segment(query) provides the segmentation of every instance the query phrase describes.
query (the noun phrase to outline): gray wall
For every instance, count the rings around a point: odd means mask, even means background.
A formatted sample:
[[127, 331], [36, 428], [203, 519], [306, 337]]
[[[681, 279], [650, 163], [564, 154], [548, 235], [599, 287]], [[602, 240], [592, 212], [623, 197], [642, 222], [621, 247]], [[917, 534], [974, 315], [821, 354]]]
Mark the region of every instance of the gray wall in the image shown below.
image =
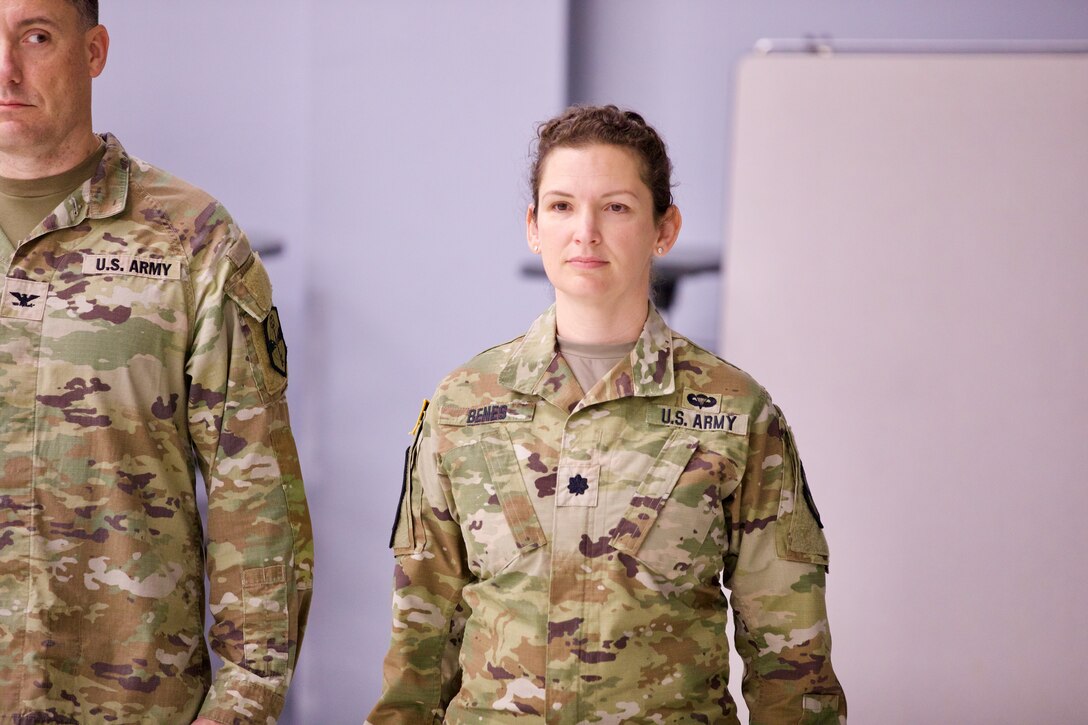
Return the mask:
[[[96, 86], [96, 128], [116, 132], [131, 152], [203, 186], [221, 199], [255, 238], [284, 240], [288, 252], [268, 261], [290, 348], [292, 413], [302, 454], [318, 543], [317, 592], [299, 672], [283, 723], [358, 723], [378, 694], [380, 659], [388, 639], [391, 560], [385, 547], [398, 493], [402, 453], [421, 398], [428, 396], [442, 373], [478, 350], [518, 334], [551, 298], [546, 285], [517, 276], [524, 252], [525, 161], [534, 124], [561, 109], [567, 100], [611, 101], [637, 108], [664, 133], [673, 153], [685, 225], [680, 244], [720, 249], [725, 228], [733, 73], [737, 60], [760, 38], [822, 33], [859, 38], [1088, 38], [1088, 3], [1020, 0], [834, 1], [586, 0], [525, 3], [479, 0], [444, 3], [335, 0], [295, 3], [142, 0], [104, 4], [102, 17], [114, 37], [108, 67]], [[708, 345], [716, 339], [720, 293], [716, 276], [683, 285], [671, 317], [675, 326]], [[880, 637], [854, 631], [850, 621], [833, 620], [837, 643], [857, 642], [838, 651], [862, 668]], [[919, 721], [942, 722], [926, 705], [926, 693], [911, 693]], [[912, 616], [907, 608], [887, 615], [888, 626], [900, 626]], [[834, 578], [865, 574], [835, 571]], [[975, 687], [967, 672], [961, 687]]]

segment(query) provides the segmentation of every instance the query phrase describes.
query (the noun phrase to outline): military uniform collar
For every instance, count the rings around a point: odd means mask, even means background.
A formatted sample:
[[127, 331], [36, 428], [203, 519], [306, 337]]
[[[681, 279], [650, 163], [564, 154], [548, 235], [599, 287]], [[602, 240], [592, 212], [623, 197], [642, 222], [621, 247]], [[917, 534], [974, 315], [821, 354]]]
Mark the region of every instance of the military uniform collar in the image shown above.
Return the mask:
[[[652, 397], [674, 393], [675, 388], [672, 332], [652, 302], [649, 307], [647, 320], [636, 344], [629, 357], [631, 380], [634, 397]], [[614, 380], [625, 372], [624, 366], [620, 365], [605, 380]]]
[[509, 389], [526, 394], [538, 395], [569, 411], [592, 404], [625, 396], [652, 397], [669, 394], [675, 391], [671, 330], [651, 303], [644, 327], [628, 359], [620, 364], [595, 386], [586, 398], [557, 350], [556, 337], [556, 313], [554, 304], [534, 321], [520, 343], [512, 352], [499, 377], [500, 383]]
[[102, 136], [106, 144], [106, 151], [98, 168], [90, 180], [90, 188], [85, 196], [87, 203], [87, 216], [93, 219], [107, 218], [118, 214], [125, 208], [129, 187], [130, 168], [133, 161], [113, 134], [107, 133]]
[[127, 199], [131, 160], [115, 136], [108, 133], [101, 137], [107, 146], [102, 159], [90, 179], [56, 208], [27, 239], [32, 239], [47, 232], [76, 226], [88, 218], [95, 219], [107, 218], [116, 215], [124, 209]]

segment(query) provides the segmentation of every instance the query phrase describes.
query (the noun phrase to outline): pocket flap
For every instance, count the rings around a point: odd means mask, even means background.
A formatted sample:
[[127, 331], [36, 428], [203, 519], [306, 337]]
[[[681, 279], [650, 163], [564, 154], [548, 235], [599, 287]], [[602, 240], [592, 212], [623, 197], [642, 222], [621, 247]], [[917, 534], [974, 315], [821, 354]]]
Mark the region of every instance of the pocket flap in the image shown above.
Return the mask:
[[527, 491], [509, 434], [504, 428], [498, 428], [495, 436], [481, 441], [485, 455], [486, 464], [500, 501], [503, 513], [514, 537], [518, 550], [523, 552], [537, 548], [546, 543], [546, 538], [537, 518], [535, 509]]
[[616, 549], [633, 555], [637, 553], [684, 470], [698, 446], [698, 439], [676, 428], [672, 432], [634, 495], [628, 508], [613, 534], [610, 544]]

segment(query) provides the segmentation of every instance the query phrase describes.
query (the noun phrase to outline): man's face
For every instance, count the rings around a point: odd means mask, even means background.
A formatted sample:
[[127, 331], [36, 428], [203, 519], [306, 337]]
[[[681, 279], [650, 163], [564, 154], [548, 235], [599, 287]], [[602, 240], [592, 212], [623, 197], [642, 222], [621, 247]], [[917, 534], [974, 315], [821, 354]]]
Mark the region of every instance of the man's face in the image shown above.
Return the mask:
[[0, 0], [0, 153], [47, 158], [61, 156], [70, 149], [86, 143], [91, 130], [91, 79], [100, 73], [105, 63], [108, 36], [103, 26], [87, 29], [75, 7], [67, 0]]

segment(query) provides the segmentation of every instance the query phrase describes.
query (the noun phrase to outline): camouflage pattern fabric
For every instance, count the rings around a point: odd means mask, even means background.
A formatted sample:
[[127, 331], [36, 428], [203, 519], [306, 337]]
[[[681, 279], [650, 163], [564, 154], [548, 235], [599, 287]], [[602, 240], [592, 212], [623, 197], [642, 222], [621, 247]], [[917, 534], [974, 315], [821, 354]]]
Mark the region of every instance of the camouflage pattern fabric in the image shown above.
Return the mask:
[[[128, 155], [113, 136], [106, 135], [107, 150], [95, 174], [17, 245], [0, 239], [0, 259], [5, 273], [0, 325], [0, 720], [9, 723], [188, 723], [199, 714], [224, 723], [275, 723], [294, 667], [312, 592], [312, 535], [284, 392], [287, 382], [267, 273], [223, 207], [204, 193]], [[205, 563], [211, 586], [206, 596], [215, 619], [208, 638], [225, 663], [212, 683], [203, 632]], [[196, 464], [208, 485], [207, 552], [195, 495]]]
[[742, 687], [754, 724], [846, 723], [846, 701], [829, 659], [831, 645], [824, 596], [828, 549], [787, 425], [765, 391], [746, 374], [673, 333], [653, 308], [632, 353], [584, 395], [556, 347], [554, 308], [538, 319], [524, 337], [485, 352], [441, 381], [409, 455], [403, 500], [392, 542], [395, 554], [392, 642], [384, 664], [382, 696], [366, 721], [372, 725], [450, 723], [737, 723], [736, 706], [727, 689], [729, 646], [724, 632], [731, 607], [737, 623], [737, 647], [746, 664]]

